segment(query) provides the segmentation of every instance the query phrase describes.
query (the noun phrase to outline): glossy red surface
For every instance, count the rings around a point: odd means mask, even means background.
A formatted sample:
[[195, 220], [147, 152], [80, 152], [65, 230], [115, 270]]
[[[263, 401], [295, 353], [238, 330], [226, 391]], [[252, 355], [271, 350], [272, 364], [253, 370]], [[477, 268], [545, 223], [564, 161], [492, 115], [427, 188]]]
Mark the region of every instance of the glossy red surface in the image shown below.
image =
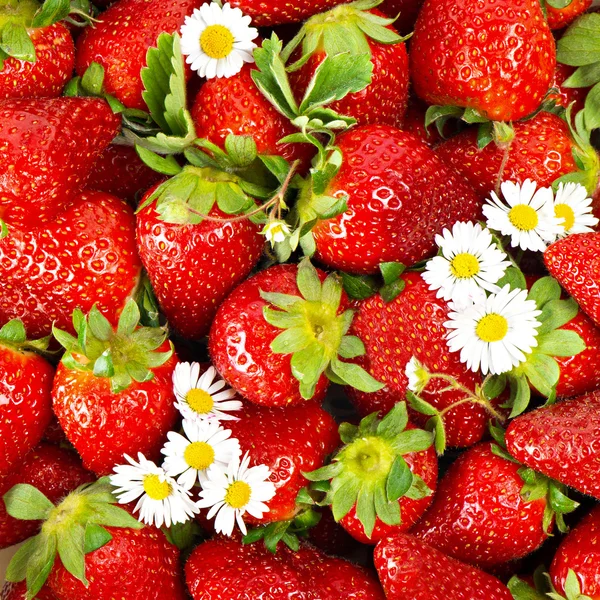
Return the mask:
[[346, 0], [231, 0], [231, 6], [240, 8], [245, 15], [249, 15], [252, 19], [253, 25], [261, 27], [301, 21], [313, 15], [331, 8], [336, 5], [344, 3]]

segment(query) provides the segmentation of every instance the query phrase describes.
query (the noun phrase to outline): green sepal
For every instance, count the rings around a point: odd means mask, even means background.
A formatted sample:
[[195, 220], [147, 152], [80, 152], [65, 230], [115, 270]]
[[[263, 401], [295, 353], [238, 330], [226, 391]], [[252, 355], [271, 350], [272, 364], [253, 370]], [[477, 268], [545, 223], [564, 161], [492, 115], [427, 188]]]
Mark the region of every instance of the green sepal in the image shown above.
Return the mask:
[[44, 355], [53, 353], [48, 350], [51, 336], [48, 336], [34, 340], [27, 339], [26, 329], [22, 321], [18, 319], [13, 319], [4, 324], [0, 329], [0, 344], [19, 350], [29, 350], [37, 352]]
[[508, 581], [507, 586], [512, 595], [515, 600], [547, 600], [548, 596], [544, 593], [537, 591], [515, 575]]
[[88, 523], [85, 529], [84, 546], [83, 550], [84, 554], [90, 553], [104, 546], [112, 540], [112, 535], [103, 527], [94, 523]]
[[36, 57], [35, 48], [30, 38], [24, 25], [10, 21], [4, 25], [0, 34], [0, 50], [9, 57], [28, 62], [36, 62]]
[[193, 519], [192, 519], [182, 523], [173, 524], [169, 527], [163, 527], [162, 530], [170, 544], [175, 546], [182, 551], [190, 549], [196, 546], [199, 540], [201, 540], [203, 532], [199, 524]]
[[105, 71], [103, 66], [96, 62], [92, 62], [81, 77], [77, 76], [72, 79], [66, 84], [63, 95], [70, 97], [96, 97], [105, 99], [115, 114], [125, 114], [126, 110], [125, 106], [113, 96], [107, 93], [104, 88]]
[[70, 0], [45, 0], [35, 15], [31, 25], [34, 28], [46, 27], [64, 19], [68, 16], [71, 11], [71, 5]]
[[368, 298], [376, 294], [380, 287], [374, 277], [370, 276], [363, 276], [353, 275], [346, 273], [341, 273], [342, 283], [345, 291], [350, 298], [360, 300]]
[[45, 520], [48, 516], [54, 505], [45, 495], [36, 488], [28, 484], [17, 484], [10, 489], [3, 497], [7, 513], [13, 518], [23, 520]]

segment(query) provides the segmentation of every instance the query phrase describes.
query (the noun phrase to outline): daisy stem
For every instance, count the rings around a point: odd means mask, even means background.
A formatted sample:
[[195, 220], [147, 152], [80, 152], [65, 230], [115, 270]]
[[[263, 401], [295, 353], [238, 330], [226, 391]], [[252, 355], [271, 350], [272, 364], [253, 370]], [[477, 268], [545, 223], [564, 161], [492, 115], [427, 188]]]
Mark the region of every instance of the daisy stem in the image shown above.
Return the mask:
[[510, 150], [512, 143], [512, 138], [509, 142], [505, 142], [499, 145], [502, 150], [503, 148], [503, 155], [502, 160], [497, 176], [495, 188], [495, 192], [499, 197], [501, 190], [501, 185], [504, 179], [504, 172], [508, 161]]

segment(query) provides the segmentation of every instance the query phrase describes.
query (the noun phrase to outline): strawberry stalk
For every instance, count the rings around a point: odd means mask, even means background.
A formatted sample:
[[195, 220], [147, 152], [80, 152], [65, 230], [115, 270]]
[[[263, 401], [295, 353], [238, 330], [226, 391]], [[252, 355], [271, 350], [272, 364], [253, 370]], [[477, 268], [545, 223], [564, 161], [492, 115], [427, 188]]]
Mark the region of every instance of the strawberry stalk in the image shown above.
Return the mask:
[[17, 319], [12, 319], [0, 328], [0, 344], [21, 351], [33, 351], [39, 354], [46, 355], [54, 354], [47, 350], [50, 342], [51, 336], [47, 336], [36, 340], [28, 340], [25, 328], [21, 320]]

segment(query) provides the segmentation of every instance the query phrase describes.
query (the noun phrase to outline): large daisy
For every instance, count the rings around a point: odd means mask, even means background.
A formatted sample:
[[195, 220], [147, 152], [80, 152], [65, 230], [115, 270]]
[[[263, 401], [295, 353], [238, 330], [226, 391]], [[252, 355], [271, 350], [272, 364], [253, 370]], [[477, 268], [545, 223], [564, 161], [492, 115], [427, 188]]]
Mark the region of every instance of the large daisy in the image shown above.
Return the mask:
[[442, 253], [428, 261], [422, 277], [432, 290], [437, 290], [437, 296], [447, 301], [461, 302], [476, 301], [485, 298], [485, 290], [495, 292], [499, 290], [496, 284], [503, 276], [510, 263], [505, 253], [501, 251], [493, 240], [491, 232], [487, 229], [482, 229], [481, 224], [469, 222], [458, 222], [453, 225], [452, 230], [444, 229], [441, 235], [436, 235], [436, 242]]
[[446, 340], [451, 352], [460, 352], [460, 361], [466, 364], [468, 368], [475, 372], [480, 370], [485, 375], [506, 373], [526, 360], [526, 356], [537, 346], [537, 330], [541, 324], [537, 318], [541, 313], [533, 300], [527, 300], [527, 291], [518, 289], [510, 291], [510, 286], [506, 285], [496, 294], [492, 294], [482, 302], [472, 304], [467, 307], [458, 307], [450, 302], [451, 311], [445, 326], [449, 331]]
[[173, 524], [184, 523], [200, 511], [190, 497], [190, 493], [184, 489], [173, 479], [166, 474], [164, 470], [145, 458], [143, 454], [138, 453], [138, 462], [125, 454], [125, 458], [129, 464], [119, 465], [114, 468], [114, 475], [110, 475], [110, 483], [118, 489], [114, 492], [120, 504], [126, 504], [139, 498], [134, 510], [140, 513], [140, 520], [149, 525], [153, 524], [160, 528], [163, 524], [169, 527]]
[[232, 461], [225, 472], [218, 467], [209, 469], [208, 478], [200, 494], [200, 499], [197, 503], [198, 509], [209, 508], [207, 519], [215, 518], [215, 532], [231, 536], [236, 521], [244, 536], [247, 532], [243, 517], [246, 512], [255, 518], [260, 519], [270, 509], [265, 503], [272, 499], [276, 491], [273, 483], [269, 481], [270, 471], [266, 465], [249, 467], [250, 458], [247, 452], [240, 464], [239, 458]]
[[258, 35], [258, 29], [250, 27], [251, 17], [245, 16], [239, 8], [232, 8], [229, 3], [225, 3], [222, 8], [216, 2], [203, 4], [199, 9], [195, 9], [191, 16], [187, 16], [181, 30], [181, 50], [192, 70], [197, 71], [200, 76], [209, 79], [217, 77], [231, 77], [239, 72], [245, 63], [254, 63], [253, 51], [257, 46], [253, 41]]
[[550, 188], [544, 188], [536, 189], [536, 183], [529, 179], [524, 181], [522, 185], [509, 181], [502, 183], [501, 190], [505, 203], [492, 191], [492, 198], [482, 209], [489, 228], [511, 238], [511, 247], [519, 247], [523, 250], [544, 251], [549, 243], [553, 242], [564, 230], [561, 219], [555, 217], [553, 192]]
[[238, 400], [232, 400], [236, 395], [235, 391], [226, 386], [226, 382], [219, 377], [215, 368], [211, 366], [200, 376], [200, 364], [183, 362], [177, 364], [173, 376], [174, 390], [177, 401], [175, 405], [185, 419], [196, 420], [215, 419], [221, 421], [239, 419], [228, 412], [241, 410], [242, 402]]
[[197, 479], [202, 486], [208, 478], [206, 473], [210, 467], [217, 467], [225, 471], [232, 460], [239, 457], [241, 452], [238, 440], [231, 437], [232, 431], [222, 428], [217, 420], [196, 421], [184, 420], [182, 425], [185, 436], [172, 431], [167, 434], [169, 440], [161, 451], [165, 456], [163, 467], [168, 475], [172, 477], [178, 477], [177, 482], [186, 489], [192, 489]]
[[594, 217], [592, 211], [592, 199], [588, 197], [587, 191], [585, 187], [579, 184], [569, 182], [565, 184], [560, 183], [557, 189], [554, 201], [554, 211], [557, 218], [562, 219], [562, 224], [564, 228], [563, 233], [558, 237], [565, 237], [570, 234], [591, 232], [598, 223], [598, 218]]

